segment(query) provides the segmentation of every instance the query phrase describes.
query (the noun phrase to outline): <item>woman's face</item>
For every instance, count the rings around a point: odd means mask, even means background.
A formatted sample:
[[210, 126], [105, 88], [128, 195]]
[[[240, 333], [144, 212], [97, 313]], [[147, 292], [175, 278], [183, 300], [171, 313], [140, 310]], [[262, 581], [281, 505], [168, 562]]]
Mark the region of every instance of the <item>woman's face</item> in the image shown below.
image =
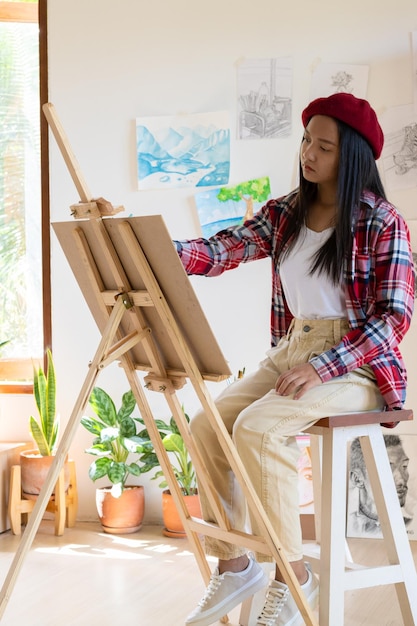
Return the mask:
[[331, 117], [320, 115], [312, 117], [305, 129], [300, 151], [301, 159], [301, 165], [304, 178], [310, 182], [321, 184], [333, 184], [337, 183], [339, 160], [339, 135], [336, 121]]

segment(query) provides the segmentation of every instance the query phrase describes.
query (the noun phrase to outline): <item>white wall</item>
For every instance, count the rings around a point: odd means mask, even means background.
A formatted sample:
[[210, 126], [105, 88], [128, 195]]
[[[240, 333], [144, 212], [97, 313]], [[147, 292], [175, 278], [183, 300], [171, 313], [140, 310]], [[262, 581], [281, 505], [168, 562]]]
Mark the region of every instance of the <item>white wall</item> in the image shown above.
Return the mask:
[[[385, 6], [378, 0], [342, 2], [332, 1], [287, 3], [276, 0], [260, 0], [251, 4], [235, 0], [204, 2], [200, 0], [123, 0], [117, 3], [110, 0], [73, 0], [69, 3], [49, 1], [50, 101], [54, 104], [93, 197], [103, 196], [116, 205], [124, 205], [127, 215], [162, 214], [173, 238], [199, 236], [192, 189], [165, 191], [138, 191], [136, 186], [135, 117], [230, 110], [232, 134], [231, 184], [263, 175], [270, 176], [273, 196], [289, 191], [293, 183], [293, 171], [302, 130], [299, 114], [309, 101], [311, 71], [320, 61], [370, 65], [368, 97], [379, 114], [393, 106], [413, 102], [410, 32], [417, 29], [417, 6], [414, 0], [402, 0]], [[192, 278], [192, 283], [233, 372], [244, 366], [252, 370], [268, 348], [270, 287], [269, 262], [256, 262], [216, 279]], [[293, 104], [293, 133], [286, 139], [243, 141], [234, 140], [236, 67], [241, 58], [263, 58], [292, 56], [294, 65]], [[52, 234], [53, 344], [58, 379], [60, 412], [65, 422], [73, 407], [100, 337], [57, 241]], [[78, 195], [53, 138], [51, 138], [51, 201], [52, 221], [70, 221], [69, 206], [79, 201]], [[72, 455], [77, 464], [80, 500], [79, 517], [95, 519], [94, 488], [86, 476], [91, 458], [82, 452], [91, 439], [80, 427], [73, 442]], [[2, 400], [1, 427], [8, 439], [25, 437], [27, 430], [28, 400], [19, 398]], [[413, 348], [416, 332], [415, 325], [403, 345], [411, 380], [408, 407], [417, 408], [417, 393], [412, 383], [417, 371], [417, 358]], [[147, 496], [146, 521], [160, 520], [160, 490], [147, 474], [143, 479]], [[417, 189], [387, 194], [409, 220], [416, 218]], [[102, 375], [98, 382], [118, 399], [127, 387], [123, 374], [114, 367]], [[158, 417], [168, 418], [170, 413], [156, 393], [150, 400]], [[190, 413], [197, 406], [189, 388], [181, 392]], [[211, 385], [212, 393], [217, 394], [222, 385]], [[417, 432], [417, 425], [407, 426], [406, 432]]]

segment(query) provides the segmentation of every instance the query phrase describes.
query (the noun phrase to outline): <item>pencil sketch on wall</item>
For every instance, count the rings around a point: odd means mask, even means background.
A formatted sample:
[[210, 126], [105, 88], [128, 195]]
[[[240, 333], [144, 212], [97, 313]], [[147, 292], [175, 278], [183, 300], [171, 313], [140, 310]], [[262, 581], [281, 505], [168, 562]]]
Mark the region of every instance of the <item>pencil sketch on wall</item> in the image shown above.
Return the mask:
[[310, 95], [312, 100], [319, 97], [325, 97], [335, 93], [345, 92], [346, 93], [351, 93], [360, 98], [365, 98], [367, 90], [369, 67], [364, 65], [360, 65], [327, 63], [319, 63], [313, 71]]
[[380, 122], [383, 129], [385, 138], [383, 151], [381, 159], [385, 178], [386, 189], [403, 189], [417, 187], [417, 116], [412, 105], [403, 105], [386, 110], [380, 117]]
[[287, 136], [291, 133], [292, 121], [292, 60], [288, 58], [270, 58], [268, 59], [254, 59], [242, 61], [238, 66], [237, 75], [237, 104], [238, 108], [237, 123], [237, 139], [269, 139]]
[[417, 167], [417, 123], [412, 123], [414, 124], [407, 125], [401, 129], [401, 137], [402, 145], [400, 149], [393, 154], [393, 160], [395, 164], [395, 170], [397, 175], [404, 175], [411, 169]]
[[417, 115], [417, 31], [413, 31], [411, 34], [412, 52], [412, 74], [413, 72], [412, 80], [414, 99], [414, 110]]

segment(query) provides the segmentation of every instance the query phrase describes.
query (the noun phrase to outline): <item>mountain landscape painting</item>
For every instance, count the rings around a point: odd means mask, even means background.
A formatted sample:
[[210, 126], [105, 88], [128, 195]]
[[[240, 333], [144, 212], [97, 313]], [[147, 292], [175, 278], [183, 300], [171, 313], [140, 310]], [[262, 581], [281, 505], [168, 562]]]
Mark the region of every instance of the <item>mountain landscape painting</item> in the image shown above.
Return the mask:
[[201, 114], [136, 118], [136, 136], [138, 179], [138, 189], [163, 189], [181, 187], [200, 187], [224, 185], [229, 182], [230, 162], [230, 129], [228, 111]]

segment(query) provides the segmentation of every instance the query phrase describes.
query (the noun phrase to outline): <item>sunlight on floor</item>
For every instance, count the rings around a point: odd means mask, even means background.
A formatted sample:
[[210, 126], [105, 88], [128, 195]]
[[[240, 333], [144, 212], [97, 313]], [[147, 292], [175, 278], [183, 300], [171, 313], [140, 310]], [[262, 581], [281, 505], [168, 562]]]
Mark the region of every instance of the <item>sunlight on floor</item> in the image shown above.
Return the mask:
[[139, 560], [152, 558], [152, 553], [162, 554], [178, 557], [184, 556], [189, 557], [193, 556], [192, 552], [187, 550], [183, 550], [183, 544], [180, 546], [173, 545], [163, 538], [163, 542], [137, 539], [126, 536], [113, 535], [104, 533], [97, 533], [97, 537], [102, 538], [102, 547], [99, 549], [88, 544], [66, 543], [56, 546], [41, 546], [34, 548], [34, 552], [52, 555], [99, 558], [129, 560]]
[[[32, 626], [109, 626], [114, 623], [136, 623], [142, 626], [182, 626], [188, 613], [200, 599], [204, 585], [187, 539], [166, 538], [162, 533], [162, 527], [146, 526], [133, 535], [114, 535], [102, 532], [100, 523], [78, 522], [74, 528], [66, 529], [63, 536], [55, 537], [53, 521], [43, 520], [18, 575], [1, 621], [2, 626], [14, 626], [25, 623]], [[3, 581], [8, 574], [21, 538], [8, 532], [0, 535], [0, 568]], [[166, 581], [175, 579], [175, 584], [167, 586]], [[139, 621], [132, 621], [132, 615], [140, 616]], [[185, 594], [188, 602], [182, 602]], [[182, 598], [179, 602], [178, 589]]]
[[[77, 522], [74, 528], [65, 529], [63, 536], [55, 537], [53, 521], [43, 520], [11, 590], [0, 626], [108, 626], [123, 624], [135, 626], [183, 626], [186, 618], [202, 597], [205, 585], [187, 539], [165, 537], [161, 526], [143, 526], [141, 530], [131, 535], [113, 535], [103, 532], [98, 522]], [[398, 626], [402, 623], [394, 585], [376, 589], [347, 592], [345, 626]], [[5, 532], [0, 535], [0, 575], [3, 582], [9, 574], [21, 537]], [[379, 563], [378, 539], [365, 548], [363, 540], [351, 540], [351, 548], [367, 558], [371, 553]], [[229, 615], [229, 626], [238, 626], [240, 607], [236, 607]], [[209, 557], [210, 569], [214, 568], [217, 559]], [[414, 554], [417, 560], [417, 544], [412, 542]]]

